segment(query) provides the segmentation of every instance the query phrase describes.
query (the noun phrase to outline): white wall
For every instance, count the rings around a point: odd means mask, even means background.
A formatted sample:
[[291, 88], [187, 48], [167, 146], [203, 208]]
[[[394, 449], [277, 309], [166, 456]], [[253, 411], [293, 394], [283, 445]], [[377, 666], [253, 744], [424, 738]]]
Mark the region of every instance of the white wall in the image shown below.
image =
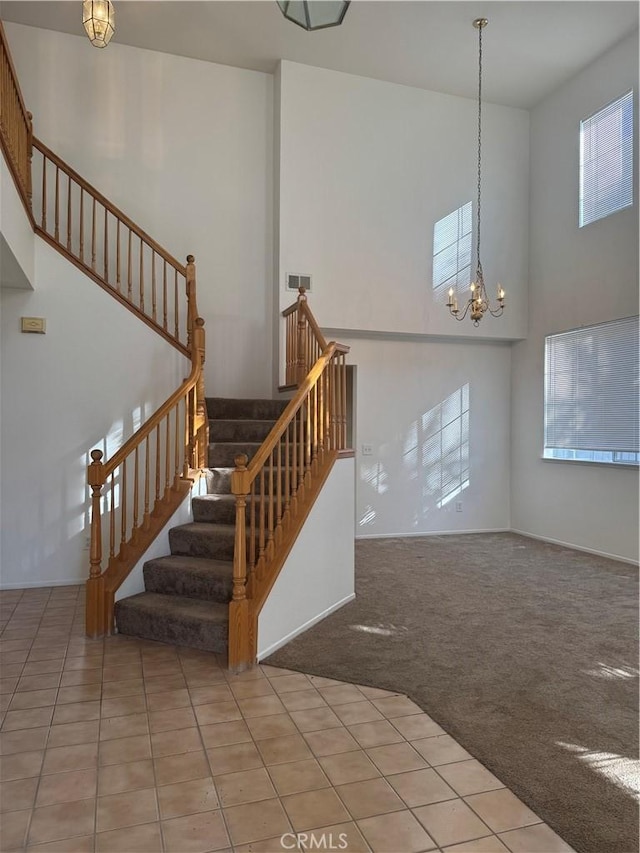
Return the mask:
[[353, 520], [354, 516], [354, 463], [352, 458], [337, 460], [298, 537], [259, 616], [258, 623], [258, 660], [263, 658], [353, 598], [355, 561]]
[[272, 304], [272, 76], [112, 43], [106, 51], [95, 50], [86, 38], [7, 23], [6, 30], [26, 104], [33, 113], [35, 134], [181, 261], [190, 253], [196, 255], [199, 311], [206, 321], [207, 341], [206, 382], [209, 396], [271, 396]]
[[321, 325], [338, 329], [514, 339], [526, 335], [529, 116], [526, 110], [483, 104], [482, 259], [488, 291], [494, 296], [498, 280], [507, 289], [508, 307], [502, 319], [485, 318], [477, 330], [469, 322], [456, 323], [446, 308], [446, 288], [433, 297], [433, 224], [472, 200], [475, 220], [477, 181], [477, 101], [283, 61], [279, 76], [280, 116], [279, 278], [282, 309], [294, 300], [284, 287], [287, 271], [313, 274], [312, 306]]
[[635, 176], [637, 172], [638, 108], [638, 33], [607, 53], [539, 105], [531, 114], [531, 198], [529, 338], [514, 346], [512, 382], [512, 527], [578, 547], [638, 560], [638, 469], [616, 469], [599, 465], [542, 461], [544, 335], [638, 313], [638, 211], [637, 180], [634, 206], [578, 229], [578, 187], [579, 121], [635, 87]]
[[[386, 536], [505, 529], [510, 528], [509, 473], [510, 414], [509, 407], [510, 345], [504, 344], [379, 339], [340, 339], [352, 347], [347, 360], [357, 368], [357, 416], [355, 446], [357, 451], [356, 532], [357, 537]], [[468, 442], [469, 476], [461, 479], [460, 454], [465, 455], [464, 442]], [[468, 421], [456, 419], [465, 408], [465, 385], [468, 391]], [[371, 445], [371, 455], [363, 455], [363, 445]], [[457, 502], [462, 502], [462, 511], [456, 511]]]
[[3, 154], [0, 150], [0, 286], [30, 289], [34, 278], [34, 233]]
[[[91, 449], [101, 447], [107, 459], [179, 385], [191, 369], [188, 361], [164, 340], [39, 238], [35, 245], [35, 291], [1, 290], [0, 369], [2, 408], [0, 440], [1, 480], [0, 505], [0, 585], [7, 587], [81, 582], [88, 575], [88, 552], [85, 548], [89, 527], [86, 469]], [[45, 317], [46, 335], [20, 333], [20, 316]]]

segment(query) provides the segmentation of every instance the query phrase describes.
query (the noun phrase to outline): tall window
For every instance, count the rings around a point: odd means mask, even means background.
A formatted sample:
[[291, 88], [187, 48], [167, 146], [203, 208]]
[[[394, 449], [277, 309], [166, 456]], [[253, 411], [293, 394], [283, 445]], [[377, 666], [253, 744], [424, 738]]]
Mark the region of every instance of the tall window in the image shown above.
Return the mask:
[[545, 341], [545, 441], [544, 454], [545, 458], [625, 464], [638, 464], [640, 456], [639, 435], [638, 317], [633, 317], [548, 336]]
[[579, 223], [581, 227], [633, 204], [633, 92], [629, 92], [580, 123], [580, 178]]

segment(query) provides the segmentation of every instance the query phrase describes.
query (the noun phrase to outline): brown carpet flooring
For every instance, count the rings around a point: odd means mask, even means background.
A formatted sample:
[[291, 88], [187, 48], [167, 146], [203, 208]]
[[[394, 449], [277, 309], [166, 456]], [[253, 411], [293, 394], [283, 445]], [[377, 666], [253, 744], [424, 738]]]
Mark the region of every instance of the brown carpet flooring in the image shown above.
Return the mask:
[[507, 533], [357, 541], [356, 550], [357, 599], [270, 656], [265, 663], [406, 693], [581, 853], [635, 853], [638, 849], [638, 806], [626, 786], [633, 781], [632, 759], [637, 758], [638, 704], [638, 616], [637, 569], [633, 566]]

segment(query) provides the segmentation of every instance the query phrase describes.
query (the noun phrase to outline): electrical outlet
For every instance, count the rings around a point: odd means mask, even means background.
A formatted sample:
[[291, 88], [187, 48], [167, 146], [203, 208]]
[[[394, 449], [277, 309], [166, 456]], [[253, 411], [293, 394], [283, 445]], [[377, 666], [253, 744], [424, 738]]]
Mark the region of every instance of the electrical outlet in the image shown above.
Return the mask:
[[362, 455], [365, 456], [369, 456], [373, 455], [373, 446], [370, 444], [363, 444], [362, 447]]
[[461, 501], [456, 501], [455, 504], [455, 511], [458, 512], [462, 512], [463, 510], [463, 502]]

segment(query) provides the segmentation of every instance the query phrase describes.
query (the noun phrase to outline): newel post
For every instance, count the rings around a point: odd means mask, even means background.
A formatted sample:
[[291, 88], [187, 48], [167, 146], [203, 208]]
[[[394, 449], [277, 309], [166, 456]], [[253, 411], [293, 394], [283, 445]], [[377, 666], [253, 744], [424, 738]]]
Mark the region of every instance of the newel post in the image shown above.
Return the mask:
[[205, 322], [203, 318], [195, 317], [192, 340], [192, 364], [199, 364], [200, 372], [195, 389], [195, 418], [197, 434], [195, 440], [196, 459], [191, 464], [198, 469], [206, 466], [209, 440], [208, 434], [209, 428], [206, 404], [204, 371], [205, 355]]
[[187, 309], [187, 348], [191, 350], [193, 343], [193, 337], [194, 327], [197, 316], [196, 291], [196, 278], [195, 259], [193, 255], [188, 255], [186, 261], [186, 287]]
[[247, 586], [246, 535], [246, 504], [250, 488], [248, 471], [246, 467], [248, 459], [244, 453], [235, 458], [236, 469], [231, 474], [231, 491], [236, 497], [236, 516], [233, 570], [233, 589], [229, 615], [229, 635], [228, 666], [231, 671], [242, 671], [254, 662], [250, 657], [249, 627], [249, 602], [246, 595]]
[[307, 374], [307, 355], [306, 350], [307, 338], [306, 329], [307, 321], [303, 306], [306, 302], [305, 287], [299, 287], [298, 306], [297, 315], [298, 319], [297, 324], [297, 343], [296, 350], [297, 354], [296, 369], [296, 382], [299, 387], [303, 382]]
[[102, 487], [105, 481], [104, 466], [102, 462], [103, 452], [96, 449], [91, 452], [92, 463], [88, 467], [88, 483], [92, 491], [91, 500], [90, 543], [90, 572], [86, 587], [86, 634], [93, 638], [103, 636], [105, 632], [104, 581], [101, 570], [102, 554], [102, 533], [100, 500]]

